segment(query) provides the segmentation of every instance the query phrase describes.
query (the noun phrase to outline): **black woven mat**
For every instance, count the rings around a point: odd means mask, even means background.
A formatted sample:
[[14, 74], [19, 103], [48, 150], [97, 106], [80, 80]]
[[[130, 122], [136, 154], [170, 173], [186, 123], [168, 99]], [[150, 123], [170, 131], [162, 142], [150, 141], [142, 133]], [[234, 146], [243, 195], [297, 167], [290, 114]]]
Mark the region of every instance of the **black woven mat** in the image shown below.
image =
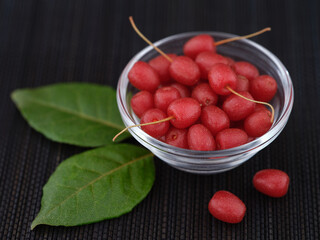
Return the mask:
[[[319, 227], [320, 223], [320, 125], [319, 121], [320, 87], [320, 5], [319, 1], [245, 1], [192, 1], [126, 1], [122, 0], [106, 1], [70, 1], [7, 0], [0, 3], [0, 196], [0, 239], [320, 239]], [[295, 99], [294, 108], [285, 130], [272, 144], [246, 163], [230, 172], [209, 176], [194, 175], [175, 170], [156, 158], [156, 181], [148, 197], [130, 213], [116, 219], [78, 227], [58, 227], [40, 226], [31, 232], [30, 225], [39, 210], [43, 186], [61, 161], [83, 149], [50, 141], [29, 127], [11, 101], [9, 95], [15, 88], [34, 87], [52, 83], [77, 81], [98, 83], [115, 86], [122, 69], [133, 55], [146, 45], [132, 30], [128, 21], [128, 15], [133, 15], [140, 28], [153, 41], [176, 33], [197, 30], [215, 30], [243, 35], [268, 26], [272, 26], [272, 31], [254, 39], [277, 55], [289, 70], [295, 87]], [[207, 204], [214, 192], [222, 188], [237, 194], [247, 205], [247, 215], [240, 224], [232, 225], [215, 220], [207, 211]], [[255, 172], [265, 168], [277, 168], [286, 171], [291, 178], [291, 184], [287, 197], [274, 199], [264, 196], [253, 189], [251, 182]]]

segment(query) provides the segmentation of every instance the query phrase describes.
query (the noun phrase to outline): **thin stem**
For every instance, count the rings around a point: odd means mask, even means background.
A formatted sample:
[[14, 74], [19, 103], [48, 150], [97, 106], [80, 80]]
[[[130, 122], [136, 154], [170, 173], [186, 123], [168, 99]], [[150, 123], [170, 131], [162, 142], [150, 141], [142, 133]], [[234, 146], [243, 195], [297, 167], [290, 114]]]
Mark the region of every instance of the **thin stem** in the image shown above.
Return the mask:
[[253, 37], [261, 34], [267, 31], [271, 31], [271, 29], [272, 28], [268, 27], [266, 28], [265, 28], [259, 31], [248, 35], [235, 37], [234, 38], [230, 38], [226, 39], [216, 42], [215, 41], [215, 46], [217, 46], [230, 42], [242, 39], [245, 39]]
[[157, 47], [150, 41], [140, 32], [136, 26], [132, 17], [131, 15], [129, 18], [129, 19], [132, 26], [136, 33], [146, 42], [151, 46], [159, 53], [169, 61], [172, 62], [173, 60], [166, 54], [160, 49]]
[[118, 134], [114, 136], [113, 141], [115, 141], [117, 137], [121, 135], [124, 132], [131, 128], [136, 127], [150, 125], [156, 124], [168, 121], [172, 119], [174, 119], [174, 117], [172, 116], [168, 117], [167, 118], [156, 121], [151, 122], [147, 123], [140, 124], [129, 126], [124, 129], [118, 133]]
[[260, 104], [266, 105], [266, 106], [270, 107], [271, 111], [272, 111], [271, 116], [271, 123], [273, 123], [274, 119], [274, 109], [272, 105], [266, 102], [258, 101], [251, 99], [248, 98], [240, 94], [231, 88], [232, 87], [226, 86], [227, 89], [234, 94], [240, 97], [249, 101], [254, 102]]

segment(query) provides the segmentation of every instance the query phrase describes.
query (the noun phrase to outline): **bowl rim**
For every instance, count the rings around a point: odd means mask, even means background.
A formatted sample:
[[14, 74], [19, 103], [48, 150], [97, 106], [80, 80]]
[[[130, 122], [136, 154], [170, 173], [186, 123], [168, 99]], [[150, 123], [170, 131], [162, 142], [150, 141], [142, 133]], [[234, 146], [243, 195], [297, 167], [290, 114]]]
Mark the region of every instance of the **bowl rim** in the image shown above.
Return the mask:
[[[283, 108], [278, 117], [273, 123], [269, 131], [265, 134], [248, 143], [230, 149], [209, 151], [201, 151], [179, 148], [165, 143], [157, 139], [152, 137], [146, 133], [139, 127], [132, 128], [128, 130], [134, 138], [138, 138], [146, 143], [146, 144], [156, 148], [161, 151], [183, 157], [198, 158], [199, 160], [198, 164], [208, 164], [207, 158], [212, 158], [221, 160], [223, 162], [223, 157], [229, 157], [248, 152], [255, 149], [262, 149], [266, 143], [267, 145], [276, 138], [285, 126], [287, 122], [293, 107], [294, 95], [294, 91], [291, 78], [287, 70], [281, 61], [271, 52], [263, 46], [248, 39], [241, 39], [236, 42], [241, 42], [255, 48], [271, 59], [280, 69], [282, 77], [280, 81], [283, 82], [284, 77], [289, 88], [288, 95], [284, 100]], [[124, 123], [126, 127], [135, 124], [134, 120], [128, 111], [126, 101], [126, 95], [123, 91], [127, 89], [129, 82], [127, 78], [127, 74], [135, 62], [142, 58], [144, 55], [150, 51], [155, 51], [152, 46], [147, 46], [133, 56], [127, 64], [120, 75], [117, 87], [117, 101], [119, 110]], [[208, 34], [214, 37], [230, 38], [239, 36], [233, 34], [214, 31], [195, 31], [189, 32], [175, 34], [156, 41], [154, 45], [158, 46], [167, 42], [182, 38], [191, 37], [201, 34]], [[184, 164], [190, 161], [182, 161]], [[284, 89], [285, 97], [287, 94]], [[195, 164], [192, 160], [189, 162]], [[125, 84], [123, 81], [127, 80]], [[209, 161], [213, 163], [212, 159]]]

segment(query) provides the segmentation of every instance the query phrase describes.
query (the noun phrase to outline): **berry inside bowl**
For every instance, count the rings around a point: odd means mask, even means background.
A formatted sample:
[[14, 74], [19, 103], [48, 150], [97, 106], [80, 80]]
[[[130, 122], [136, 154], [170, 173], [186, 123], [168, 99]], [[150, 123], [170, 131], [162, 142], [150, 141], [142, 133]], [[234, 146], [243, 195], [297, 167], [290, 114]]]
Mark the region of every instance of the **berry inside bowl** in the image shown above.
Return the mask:
[[[212, 174], [227, 171], [236, 167], [248, 160], [258, 152], [267, 146], [278, 136], [285, 126], [292, 110], [294, 95], [292, 82], [289, 73], [279, 59], [269, 51], [260, 45], [250, 40], [245, 39], [217, 46], [217, 53], [230, 57], [236, 60], [246, 61], [254, 64], [259, 70], [260, 74], [266, 74], [272, 76], [276, 81], [278, 86], [276, 94], [270, 102], [275, 110], [273, 123], [268, 132], [252, 141], [243, 145], [225, 150], [205, 151], [198, 151], [174, 147], [148, 135], [139, 127], [135, 127], [128, 130], [136, 140], [152, 152], [160, 159], [172, 166], [183, 171], [201, 174]], [[124, 123], [126, 127], [139, 124], [140, 120], [135, 114], [131, 108], [130, 101], [133, 95], [139, 91], [131, 85], [128, 78], [128, 74], [130, 70], [137, 61], [143, 61], [147, 62], [153, 58], [159, 55], [150, 45], [141, 51], [132, 58], [124, 69], [119, 79], [117, 89], [117, 99], [118, 107]], [[219, 32], [191, 32], [174, 35], [156, 42], [155, 45], [165, 52], [179, 55], [183, 54], [183, 45], [191, 38], [200, 34], [209, 34], [217, 41], [224, 39], [235, 37], [235, 35]]]

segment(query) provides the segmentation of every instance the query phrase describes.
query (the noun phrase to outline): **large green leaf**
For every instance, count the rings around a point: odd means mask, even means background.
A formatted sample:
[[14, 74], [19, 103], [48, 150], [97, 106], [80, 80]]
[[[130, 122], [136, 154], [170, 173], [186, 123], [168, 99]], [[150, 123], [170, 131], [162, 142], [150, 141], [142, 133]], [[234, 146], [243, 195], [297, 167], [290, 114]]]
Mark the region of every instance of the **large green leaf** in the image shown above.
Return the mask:
[[147, 195], [151, 188], [155, 177], [155, 173], [152, 153], [143, 148], [127, 144], [111, 145], [105, 147], [92, 150], [76, 155], [68, 159], [61, 163], [43, 188], [43, 194], [40, 212], [31, 225], [32, 229], [40, 224], [55, 225], [72, 226], [90, 223], [117, 217], [130, 211]]
[[[116, 91], [109, 87], [85, 83], [61, 83], [34, 89], [20, 89], [13, 92], [11, 97], [21, 112], [24, 117], [32, 127], [43, 134], [50, 139], [59, 142], [88, 147], [92, 147], [104, 145], [112, 142], [114, 135], [124, 128], [116, 103]], [[118, 137], [121, 140], [129, 136], [127, 132]]]

